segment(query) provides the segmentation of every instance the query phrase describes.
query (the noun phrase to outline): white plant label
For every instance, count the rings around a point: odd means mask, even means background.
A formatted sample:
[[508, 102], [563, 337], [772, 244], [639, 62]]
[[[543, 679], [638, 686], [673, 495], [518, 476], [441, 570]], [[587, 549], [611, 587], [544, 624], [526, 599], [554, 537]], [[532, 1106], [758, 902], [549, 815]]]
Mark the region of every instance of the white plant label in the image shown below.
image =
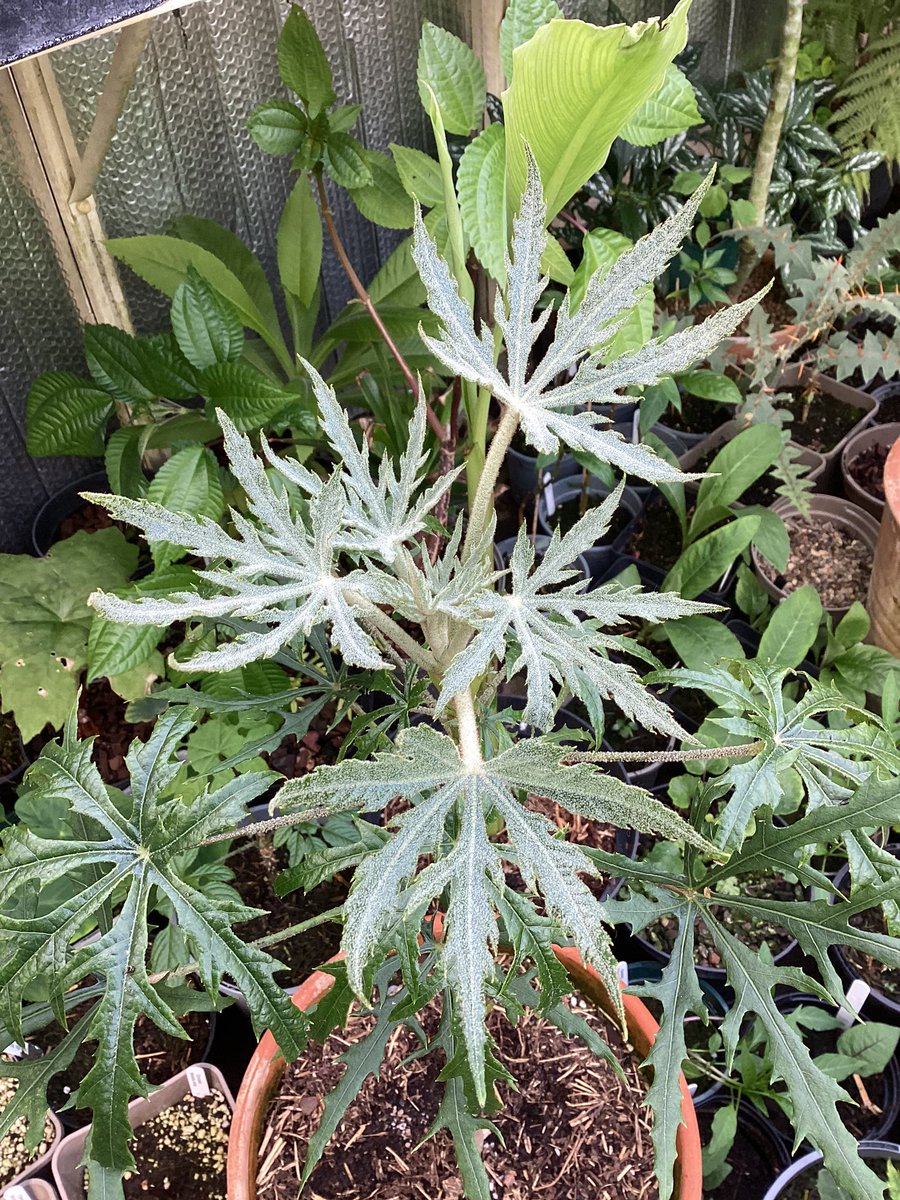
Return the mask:
[[18, 1184], [6, 1189], [3, 1194], [4, 1200], [31, 1200], [28, 1192]]
[[548, 471], [544, 477], [544, 490], [543, 494], [547, 516], [551, 516], [555, 513], [557, 505], [556, 505], [554, 489], [551, 473]]
[[[13, 1042], [6, 1047], [2, 1053], [6, 1056], [15, 1060], [20, 1059], [24, 1056], [25, 1050], [19, 1043]], [[12, 1200], [16, 1200], [14, 1196]]]
[[847, 1005], [837, 1010], [836, 1019], [848, 1028], [854, 1024], [861, 1010], [871, 991], [870, 985], [862, 979], [857, 979], [852, 982], [846, 993]]
[[629, 964], [623, 960], [617, 963], [617, 974], [620, 981], [623, 985], [627, 987], [629, 983]]
[[206, 1073], [201, 1066], [189, 1066], [186, 1073], [188, 1084], [192, 1095], [197, 1098], [203, 1098], [209, 1096], [211, 1091]]

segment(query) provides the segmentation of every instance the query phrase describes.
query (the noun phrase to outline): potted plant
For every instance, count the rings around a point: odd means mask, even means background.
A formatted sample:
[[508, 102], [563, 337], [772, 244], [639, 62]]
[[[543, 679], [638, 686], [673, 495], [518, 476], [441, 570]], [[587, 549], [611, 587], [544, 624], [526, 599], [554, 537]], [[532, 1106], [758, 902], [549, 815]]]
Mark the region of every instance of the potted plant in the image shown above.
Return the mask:
[[[595, 971], [616, 1024], [627, 1034], [629, 1002], [621, 997], [609, 926], [675, 914], [680, 925], [668, 966], [640, 991], [663, 1002], [663, 1018], [648, 1056], [659, 1196], [698, 1200], [699, 1175], [677, 1156], [686, 1134], [680, 1077], [686, 1016], [703, 1004], [694, 973], [693, 929], [701, 921], [716, 944], [737, 1001], [724, 1032], [730, 1049], [743, 1018], [752, 1013], [774, 1037], [773, 1066], [791, 1089], [799, 1134], [822, 1146], [830, 1170], [860, 1200], [875, 1200], [878, 1179], [852, 1161], [852, 1141], [836, 1117], [839, 1086], [816, 1068], [801, 1040], [787, 1037], [772, 994], [787, 978], [841, 1000], [825, 944], [846, 936], [848, 902], [829, 909], [826, 935], [814, 901], [784, 901], [777, 915], [816, 962], [825, 984], [772, 964], [725, 927], [719, 909], [745, 913], [764, 903], [732, 882], [761, 872], [811, 879], [804, 848], [863, 838], [874, 822], [897, 820], [897, 751], [876, 718], [847, 705], [839, 741], [817, 719], [842, 705], [815, 684], [800, 714], [779, 705], [784, 675], [741, 661], [717, 664], [699, 684], [738, 709], [720, 737], [695, 744], [629, 662], [643, 651], [617, 632], [633, 621], [673, 621], [710, 612], [683, 596], [608, 586], [588, 590], [568, 573], [573, 559], [602, 536], [618, 505], [622, 484], [537, 559], [523, 528], [505, 590], [497, 589], [492, 564], [496, 488], [508, 445], [520, 427], [535, 450], [576, 450], [657, 485], [679, 483], [678, 466], [611, 433], [584, 402], [701, 362], [753, 307], [750, 301], [605, 364], [596, 333], [628, 312], [677, 250], [712, 180], [635, 250], [586, 282], [579, 304], [565, 296], [540, 362], [528, 363], [546, 319], [535, 313], [544, 291], [543, 257], [564, 272], [546, 232], [549, 221], [601, 161], [611, 136], [660, 87], [686, 35], [683, 2], [665, 23], [601, 29], [556, 17], [513, 51], [514, 77], [504, 97], [502, 169], [516, 218], [502, 266], [494, 334], [483, 329], [474, 312], [446, 129], [474, 129], [484, 106], [471, 52], [453, 37], [425, 27], [419, 81], [436, 136], [444, 211], [453, 230], [443, 257], [422, 215], [416, 213], [412, 251], [430, 306], [420, 337], [466, 405], [467, 433], [451, 403], [436, 447], [432, 398], [421, 389], [398, 455], [357, 436], [345, 408], [309, 359], [299, 364], [316, 403], [326, 453], [306, 464], [218, 416], [240, 500], [229, 527], [182, 509], [128, 496], [98, 497], [114, 516], [203, 560], [202, 586], [134, 597], [98, 590], [91, 602], [107, 619], [134, 628], [190, 624], [189, 645], [174, 658], [189, 680], [168, 702], [147, 742], [130, 749], [131, 793], [105, 788], [70, 718], [61, 744], [45, 747], [27, 782], [36, 801], [65, 804], [85, 828], [45, 838], [21, 824], [5, 833], [0, 875], [3, 1007], [14, 1037], [31, 1017], [26, 987], [42, 974], [56, 1008], [67, 1004], [69, 981], [97, 975], [96, 1004], [63, 1040], [45, 1074], [82, 1038], [97, 1043], [77, 1101], [94, 1109], [85, 1166], [108, 1192], [131, 1167], [127, 1101], [145, 1088], [133, 1051], [133, 1023], [142, 1012], [171, 1029], [165, 990], [172, 977], [195, 971], [209, 996], [228, 975], [245, 993], [257, 1030], [269, 1029], [286, 1061], [301, 1058], [312, 1036], [343, 1022], [355, 997], [370, 1013], [360, 1055], [371, 1066], [382, 1057], [381, 1035], [407, 1000], [410, 1017], [438, 1002], [443, 1020], [425, 1047], [444, 1079], [443, 1110], [454, 1126], [470, 1192], [486, 1194], [490, 1177], [477, 1150], [506, 1070], [494, 1045], [493, 1022], [510, 1015], [558, 1016], [571, 976], [586, 990]], [[280, 785], [266, 820], [245, 824], [247, 807], [277, 782], [270, 771], [218, 772], [186, 797], [171, 788], [193, 705], [230, 704], [232, 673], [274, 658], [317, 681], [328, 653], [340, 658], [339, 679], [359, 694], [393, 681], [425, 719], [403, 729], [389, 748], [350, 755]], [[280, 882], [283, 891], [353, 867], [353, 887], [343, 909], [343, 963], [325, 1005], [307, 1018], [273, 978], [281, 964], [268, 952], [294, 928], [247, 943], [239, 928], [252, 915], [230, 890], [200, 882], [190, 872], [214, 846], [340, 814], [381, 811], [402, 801], [409, 805], [381, 828], [357, 826], [357, 841], [308, 856]], [[572, 747], [553, 733], [557, 711], [570, 692], [587, 704], [604, 697], [645, 728], [690, 744], [650, 758], [710, 764], [688, 819], [603, 767], [649, 756]], [[320, 183], [323, 154], [339, 172], [359, 154], [346, 130], [307, 17], [293, 10], [281, 66], [300, 102], [285, 110], [300, 165]], [[586, 820], [633, 829], [687, 846], [681, 873], [650, 869], [619, 854], [574, 844], [524, 803], [532, 793]], [[181, 961], [147, 964], [149, 894], [164, 894], [183, 938]], [[590, 60], [590, 117], [560, 100], [571, 84], [567, 40], [606, 47]], [[796, 776], [810, 809], [785, 831], [771, 824], [770, 808]], [[498, 719], [495, 696], [507, 676], [522, 685], [524, 737]], [[625, 876], [632, 894], [599, 902], [581, 877]], [[352, 1100], [359, 1072], [330, 1102], [317, 1147]], [[68, 935], [89, 916], [103, 928], [95, 944], [74, 949]], [[838, 787], [823, 798], [815, 763], [825, 745]], [[628, 101], [611, 109], [604, 142], [596, 112], [599, 89]], [[471, 490], [467, 508], [453, 509], [452, 485], [465, 468]], [[57, 903], [52, 887], [64, 875], [77, 884], [76, 896]], [[541, 136], [551, 107], [572, 136]], [[529, 893], [508, 888], [502, 863], [516, 864]], [[715, 830], [705, 818], [710, 790], [724, 802]], [[864, 943], [887, 958], [900, 954], [894, 938]], [[460, 94], [447, 55], [472, 84]], [[443, 912], [443, 937], [428, 936], [436, 911]], [[43, 905], [22, 915], [35, 892]], [[505, 222], [504, 204], [487, 214]]]
[[[827, 1169], [823, 1169], [822, 1156], [817, 1152], [813, 1151], [798, 1159], [779, 1175], [765, 1195], [764, 1200], [824, 1200], [830, 1197], [843, 1200], [849, 1193], [837, 1186]], [[883, 1183], [891, 1184], [897, 1177], [898, 1171], [896, 1163], [900, 1162], [900, 1146], [887, 1140], [859, 1144], [859, 1158], [876, 1172]]]
[[880, 521], [884, 508], [884, 469], [889, 451], [900, 434], [900, 423], [879, 424], [862, 430], [852, 436], [843, 449], [841, 458], [844, 492], [851, 501]]
[[[128, 1106], [128, 1120], [134, 1132], [135, 1171], [125, 1177], [123, 1192], [125, 1200], [170, 1192], [190, 1200], [225, 1200], [226, 1163], [229, 1131], [234, 1100], [220, 1071], [209, 1063], [198, 1063], [168, 1079], [146, 1099], [138, 1099]], [[93, 1134], [90, 1127], [71, 1133], [58, 1144], [52, 1158], [53, 1176], [62, 1200], [85, 1200], [89, 1194], [92, 1166], [84, 1167], [85, 1150]]]
[[[56, 1145], [62, 1135], [61, 1125], [55, 1114], [45, 1109], [39, 1103], [27, 1106], [13, 1121], [5, 1122], [3, 1136], [0, 1140], [0, 1186], [5, 1197], [7, 1191], [32, 1173], [47, 1169]], [[21, 1083], [17, 1062], [12, 1061], [8, 1052], [4, 1057], [4, 1077], [0, 1078], [0, 1104], [5, 1111], [11, 1106]]]

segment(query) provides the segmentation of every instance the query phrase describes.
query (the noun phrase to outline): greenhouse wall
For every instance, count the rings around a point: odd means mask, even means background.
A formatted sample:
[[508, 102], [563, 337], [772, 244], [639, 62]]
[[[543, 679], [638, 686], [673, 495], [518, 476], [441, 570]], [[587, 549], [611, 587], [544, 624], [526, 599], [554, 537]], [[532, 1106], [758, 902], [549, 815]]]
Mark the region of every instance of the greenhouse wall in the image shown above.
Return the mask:
[[[162, 232], [171, 218], [186, 211], [219, 221], [247, 241], [270, 271], [274, 261], [276, 224], [290, 184], [286, 162], [263, 156], [245, 130], [246, 117], [259, 101], [280, 92], [274, 48], [288, 5], [271, 0], [202, 0], [154, 19], [151, 34], [96, 187], [97, 205], [108, 237]], [[70, 275], [59, 266], [45, 197], [36, 193], [7, 111], [0, 106], [0, 245], [4, 282], [0, 302], [0, 550], [27, 551], [31, 517], [47, 496], [86, 467], [70, 459], [30, 460], [25, 447], [25, 401], [31, 380], [44, 369], [78, 371], [81, 367], [79, 311]], [[340, 98], [365, 102], [360, 134], [365, 144], [382, 149], [393, 141], [425, 146], [427, 134], [416, 88], [416, 53], [420, 24], [427, 19], [470, 38], [485, 12], [463, 0], [313, 0], [306, 5], [328, 50]], [[702, 44], [701, 75], [713, 85], [743, 65], [755, 65], [771, 54], [778, 30], [779, 0], [694, 0], [691, 39]], [[53, 52], [52, 67], [74, 137], [83, 145], [118, 36], [107, 33]], [[345, 196], [332, 197], [347, 246], [364, 279], [371, 277], [397, 237], [363, 222]], [[167, 308], [165, 300], [123, 269], [122, 284], [136, 329], [150, 333], [164, 326]], [[332, 316], [348, 297], [347, 285], [333, 260], [325, 266], [325, 311]], [[567, 15], [602, 23], [611, 17], [606, 0], [569, 0]], [[659, 3], [641, 0], [618, 6], [629, 22], [659, 13]]]

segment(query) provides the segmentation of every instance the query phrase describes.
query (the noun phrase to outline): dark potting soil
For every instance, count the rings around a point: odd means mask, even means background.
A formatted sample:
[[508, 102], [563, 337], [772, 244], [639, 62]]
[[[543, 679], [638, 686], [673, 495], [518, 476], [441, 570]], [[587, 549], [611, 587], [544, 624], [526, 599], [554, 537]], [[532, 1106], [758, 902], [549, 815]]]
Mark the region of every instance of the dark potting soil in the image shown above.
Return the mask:
[[[745, 945], [757, 950], [766, 941], [775, 956], [793, 940], [783, 929], [771, 922], [741, 914], [723, 906], [717, 906], [715, 915], [721, 924]], [[740, 878], [741, 895], [784, 901], [797, 901], [805, 899], [803, 886], [781, 878], [749, 874]], [[678, 931], [678, 920], [673, 917], [663, 917], [647, 925], [640, 935], [661, 951], [670, 953]], [[695, 962], [702, 967], [721, 968], [721, 958], [702, 922], [696, 920], [695, 925]]]
[[100, 505], [88, 502], [84, 502], [60, 522], [53, 539], [57, 541], [67, 538], [79, 531], [92, 533], [105, 528], [118, 527], [125, 533], [129, 530], [135, 535], [134, 528], [113, 520], [108, 511]]
[[891, 393], [881, 398], [879, 402], [879, 407], [874, 417], [874, 424], [886, 424], [900, 422], [900, 383], [895, 383]]
[[77, 717], [79, 738], [96, 737], [93, 756], [101, 776], [107, 784], [120, 785], [127, 782], [128, 775], [125, 758], [130, 742], [136, 738], [145, 742], [153, 729], [152, 723], [131, 724], [125, 718], [126, 702], [113, 691], [106, 679], [96, 681], [81, 691]]
[[[566, 831], [566, 840], [574, 844], [613, 853], [617, 851], [617, 830], [615, 826], [587, 819], [562, 808], [557, 804], [541, 796], [529, 795], [526, 804], [526, 808], [547, 818], [557, 829]], [[612, 879], [604, 874], [598, 877], [585, 874], [579, 877], [599, 900], [607, 893]], [[527, 890], [521, 873], [515, 865], [507, 862], [505, 866], [506, 883], [514, 890], [523, 893]], [[542, 901], [538, 899], [535, 903], [539, 910], [543, 912]]]
[[[775, 330], [796, 323], [796, 313], [788, 302], [788, 296], [780, 276], [775, 272], [773, 255], [766, 253], [753, 269], [744, 284], [737, 298], [739, 302], [751, 297], [772, 280], [772, 287], [760, 302], [760, 306], [770, 319]], [[737, 334], [746, 334], [749, 315], [737, 330]]]
[[[229, 856], [228, 864], [235, 874], [233, 885], [249, 907], [264, 909], [264, 913], [235, 927], [243, 941], [253, 941], [300, 923], [341, 904], [348, 894], [348, 883], [340, 877], [324, 882], [308, 893], [298, 890], [279, 898], [275, 892], [275, 879], [290, 865], [285, 847], [275, 847], [268, 837], [260, 837], [239, 844]], [[270, 953], [285, 964], [285, 969], [276, 973], [275, 979], [283, 987], [299, 985], [315, 969], [338, 952], [342, 928], [333, 922], [326, 922], [272, 947]]]
[[789, 427], [791, 441], [820, 453], [830, 452], [866, 414], [862, 408], [846, 403], [819, 390], [810, 384], [805, 386], [786, 387], [778, 390], [788, 393], [793, 399], [783, 407], [789, 407], [794, 414], [794, 418]]
[[226, 1172], [228, 1137], [232, 1114], [220, 1092], [212, 1091], [208, 1097], [187, 1096], [137, 1128], [131, 1147], [137, 1166], [135, 1174], [126, 1174], [124, 1181], [124, 1200], [160, 1200], [170, 1196], [179, 1200], [226, 1200]]
[[293, 734], [288, 735], [275, 750], [262, 754], [272, 769], [289, 778], [294, 778], [310, 773], [319, 765], [336, 763], [350, 728], [350, 721], [344, 718], [332, 728], [333, 708], [327, 705], [324, 710], [314, 717], [306, 734], [300, 740]]
[[[179, 1023], [191, 1040], [178, 1039], [160, 1030], [147, 1018], [140, 1016], [135, 1027], [134, 1040], [135, 1054], [141, 1070], [152, 1085], [158, 1086], [188, 1066], [204, 1059], [209, 1039], [211, 1016], [206, 1012], [191, 1012], [179, 1018]], [[93, 1043], [82, 1043], [69, 1067], [53, 1077], [48, 1086], [48, 1098], [52, 1109], [58, 1113], [77, 1089], [93, 1062], [95, 1047]], [[30, 1041], [45, 1052], [53, 1048], [63, 1037], [63, 1031], [53, 1024], [31, 1036]], [[64, 1115], [66, 1124], [79, 1129], [90, 1122], [90, 1109], [67, 1109]], [[69, 1028], [95, 1003], [88, 1001], [70, 1010]]]
[[697, 434], [709, 434], [734, 417], [734, 406], [693, 396], [682, 392], [680, 412], [670, 406], [661, 419], [666, 426], [674, 430]]
[[[34, 1151], [27, 1150], [26, 1139], [28, 1132], [28, 1119], [22, 1116], [15, 1121], [0, 1142], [0, 1190], [50, 1148], [53, 1140], [54, 1130], [48, 1119], [45, 1124], [43, 1137]], [[19, 1085], [19, 1081], [11, 1078], [0, 1078], [0, 1113], [10, 1105]], [[10, 1061], [5, 1055], [3, 1061]]]
[[811, 584], [818, 590], [823, 606], [837, 608], [848, 608], [856, 600], [865, 602], [872, 568], [872, 551], [861, 537], [821, 516], [816, 516], [809, 524], [801, 518], [792, 518], [785, 521], [790, 543], [790, 554], [786, 570], [780, 574], [765, 559], [760, 559], [761, 568], [770, 580], [789, 593], [806, 584]]
[[[557, 529], [564, 535], [570, 531], [583, 514], [581, 510], [581, 497], [579, 495], [568, 499], [557, 507], [553, 515], [548, 517], [548, 524]], [[603, 536], [602, 544], [610, 544], [623, 531], [633, 518], [632, 513], [620, 506], [614, 513], [607, 533]], [[585, 511], [602, 503], [601, 497], [587, 495]]]
[[[888, 966], [854, 948], [847, 947], [842, 950], [849, 962], [874, 991], [878, 991], [893, 1002], [900, 1002], [900, 969]], [[850, 924], [856, 928], [884, 935], [889, 932], [882, 908], [875, 908], [866, 910], [850, 918]]]
[[4, 712], [0, 717], [0, 779], [11, 774], [23, 766], [27, 760], [25, 756], [18, 728], [12, 715]]
[[[512, 1027], [496, 1008], [487, 1019], [501, 1059], [516, 1079], [518, 1090], [503, 1086], [504, 1109], [492, 1119], [504, 1138], [502, 1143], [493, 1133], [475, 1134], [497, 1200], [579, 1200], [656, 1200], [649, 1111], [641, 1105], [647, 1084], [614, 1027], [593, 1009], [579, 1004], [578, 1012], [599, 1029], [624, 1067], [625, 1081], [619, 1080], [608, 1064], [540, 1018], [529, 1017]], [[339, 1136], [330, 1142], [308, 1183], [310, 1197], [339, 1200], [461, 1200], [463, 1192], [450, 1137], [445, 1129], [416, 1149], [433, 1122], [443, 1090], [435, 1078], [444, 1064], [440, 1052], [400, 1065], [420, 1043], [405, 1025], [391, 1035], [379, 1079], [369, 1077], [344, 1117]], [[321, 1120], [324, 1097], [344, 1073], [336, 1057], [371, 1026], [371, 1018], [355, 1018], [345, 1032], [311, 1048], [299, 1062], [288, 1067], [271, 1106], [259, 1157], [258, 1200], [295, 1200], [307, 1142]], [[436, 1002], [420, 1016], [429, 1035], [436, 1029], [438, 1014]]]
[[[704, 1188], [704, 1200], [761, 1200], [781, 1167], [773, 1146], [754, 1125], [741, 1123], [726, 1161], [733, 1169], [715, 1189]], [[702, 1107], [696, 1112], [703, 1147], [709, 1145], [712, 1129], [712, 1123], [716, 1108], [712, 1105]]]
[[854, 480], [863, 490], [883, 502], [885, 498], [884, 481], [884, 467], [890, 448], [884, 445], [873, 445], [860, 452], [847, 464], [847, 469]]
[[680, 555], [682, 547], [682, 533], [678, 518], [673, 509], [663, 500], [645, 508], [627, 544], [626, 553], [665, 570], [672, 567]]

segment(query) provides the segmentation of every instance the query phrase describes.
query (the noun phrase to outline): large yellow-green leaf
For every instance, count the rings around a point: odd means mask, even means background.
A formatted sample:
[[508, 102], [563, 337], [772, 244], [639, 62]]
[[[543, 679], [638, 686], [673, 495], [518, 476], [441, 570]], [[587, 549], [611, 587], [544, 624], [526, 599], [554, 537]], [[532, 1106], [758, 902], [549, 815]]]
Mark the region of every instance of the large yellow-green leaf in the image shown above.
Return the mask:
[[495, 280], [505, 285], [506, 278], [505, 259], [507, 248], [507, 216], [505, 194], [505, 127], [500, 123], [488, 125], [466, 148], [461, 159], [457, 176], [457, 189], [464, 230], [481, 264]]
[[549, 217], [554, 216], [568, 200], [604, 163], [613, 141], [640, 108], [663, 85], [668, 65], [686, 44], [688, 0], [680, 0], [672, 15], [661, 25], [656, 21], [599, 27], [572, 20], [553, 19], [513, 52], [514, 78], [503, 97], [508, 146], [507, 160], [508, 204], [517, 209], [526, 181], [525, 141], [531, 148], [541, 172]]
[[701, 123], [701, 117], [692, 86], [687, 78], [673, 63], [667, 69], [662, 87], [646, 101], [622, 130], [620, 136], [632, 144], [642, 146], [652, 145]]

